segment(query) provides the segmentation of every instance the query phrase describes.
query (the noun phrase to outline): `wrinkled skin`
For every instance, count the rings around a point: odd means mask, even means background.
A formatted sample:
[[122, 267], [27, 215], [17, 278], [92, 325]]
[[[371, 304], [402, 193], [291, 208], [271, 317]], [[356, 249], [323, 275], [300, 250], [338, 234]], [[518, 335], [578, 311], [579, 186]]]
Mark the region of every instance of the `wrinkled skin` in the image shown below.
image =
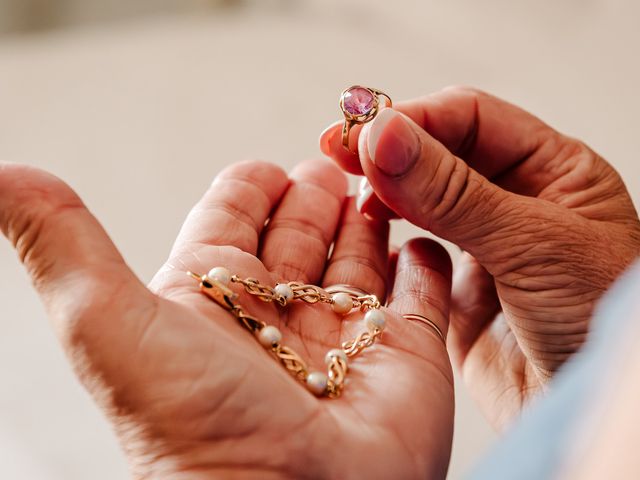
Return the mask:
[[[401, 217], [461, 247], [465, 252], [455, 272], [449, 346], [463, 372], [463, 377], [491, 423], [499, 429], [508, 424], [532, 397], [543, 391], [548, 379], [581, 346], [587, 336], [593, 307], [614, 279], [640, 254], [640, 226], [635, 208], [620, 176], [605, 160], [581, 142], [557, 132], [527, 112], [480, 91], [464, 87], [456, 87], [393, 106], [401, 115], [379, 113], [374, 121], [351, 132], [351, 153], [341, 147], [340, 123], [331, 126], [321, 135], [321, 149], [347, 171], [367, 176], [358, 200], [362, 212], [375, 219]], [[410, 155], [414, 163], [399, 171], [402, 156]]]
[[[356, 212], [353, 199], [346, 197], [346, 178], [332, 163], [302, 162], [289, 177], [278, 167], [266, 163], [250, 162], [235, 165], [223, 171], [188, 217], [168, 259], [147, 288], [132, 273], [100, 225], [69, 187], [54, 177], [33, 168], [7, 164], [0, 165], [0, 227], [16, 248], [42, 297], [59, 338], [77, 373], [114, 426], [135, 478], [445, 478], [452, 440], [453, 394], [451, 367], [444, 345], [428, 327], [401, 318], [400, 313], [424, 314], [447, 330], [451, 276], [450, 260], [442, 247], [428, 239], [415, 239], [389, 258], [388, 225], [383, 221], [368, 221]], [[204, 273], [214, 266], [224, 266], [234, 273], [273, 285], [278, 281], [293, 280], [323, 284], [348, 283], [384, 297], [388, 289], [387, 327], [381, 341], [353, 359], [344, 395], [338, 399], [316, 398], [284, 370], [232, 316], [198, 291], [198, 283], [184, 273], [188, 270]], [[242, 305], [257, 318], [282, 330], [285, 344], [293, 348], [316, 369], [325, 370], [323, 359], [326, 352], [364, 329], [359, 312], [342, 319], [325, 306], [295, 305], [283, 310], [239, 292]], [[335, 248], [327, 261], [330, 244], [335, 241]]]

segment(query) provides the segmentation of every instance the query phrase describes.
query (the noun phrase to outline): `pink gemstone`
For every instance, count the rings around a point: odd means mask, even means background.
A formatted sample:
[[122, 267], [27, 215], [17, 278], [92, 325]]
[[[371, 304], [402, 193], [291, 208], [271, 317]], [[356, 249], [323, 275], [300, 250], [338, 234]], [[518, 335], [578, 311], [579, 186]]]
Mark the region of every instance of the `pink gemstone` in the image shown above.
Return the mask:
[[352, 87], [343, 94], [343, 101], [344, 109], [350, 114], [356, 116], [367, 114], [373, 109], [375, 99], [373, 94], [365, 88], [359, 87]]

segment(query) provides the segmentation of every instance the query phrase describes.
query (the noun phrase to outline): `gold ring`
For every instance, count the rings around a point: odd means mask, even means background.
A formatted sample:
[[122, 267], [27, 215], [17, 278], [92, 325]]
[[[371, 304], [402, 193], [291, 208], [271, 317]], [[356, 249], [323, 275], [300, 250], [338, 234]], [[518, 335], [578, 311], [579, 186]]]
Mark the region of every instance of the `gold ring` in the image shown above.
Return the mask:
[[370, 295], [369, 293], [357, 287], [352, 286], [347, 284], [335, 284], [323, 289], [329, 294], [342, 293], [346, 293], [355, 297], [361, 297]]
[[348, 88], [341, 93], [339, 104], [345, 119], [342, 132], [342, 141], [343, 147], [349, 151], [349, 133], [353, 125], [366, 123], [372, 120], [377, 114], [380, 109], [380, 95], [386, 98], [388, 107], [392, 107], [392, 100], [388, 95], [381, 91], [376, 89], [355, 85]]
[[446, 340], [442, 331], [437, 325], [437, 324], [428, 318], [424, 316], [417, 314], [405, 314], [401, 316], [408, 320], [415, 320], [420, 322], [426, 325], [432, 329], [442, 341], [446, 345]]

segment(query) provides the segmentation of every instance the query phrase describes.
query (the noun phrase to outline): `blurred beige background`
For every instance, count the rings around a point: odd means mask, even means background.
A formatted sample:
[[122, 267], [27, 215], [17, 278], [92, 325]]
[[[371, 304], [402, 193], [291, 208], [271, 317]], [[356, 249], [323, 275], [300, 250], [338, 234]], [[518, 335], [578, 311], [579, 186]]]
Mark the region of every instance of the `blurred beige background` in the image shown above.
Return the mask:
[[[500, 1], [318, 0], [297, 1], [153, 0], [0, 0], [0, 159], [33, 164], [56, 173], [73, 185], [104, 224], [138, 275], [147, 281], [163, 260], [186, 212], [221, 167], [240, 159], [261, 158], [292, 167], [298, 160], [318, 155], [317, 136], [326, 123], [338, 118], [337, 94], [354, 82], [380, 87], [397, 99], [414, 97], [456, 82], [478, 86], [526, 107], [559, 129], [585, 140], [618, 167], [638, 204], [640, 196], [640, 171], [636, 151], [640, 127], [639, 4], [633, 0]], [[127, 478], [126, 465], [106, 422], [74, 379], [49, 328], [41, 306], [7, 242], [1, 240], [0, 251], [0, 478], [93, 480]], [[458, 391], [455, 440], [450, 479], [460, 478], [495, 439], [461, 386]], [[397, 244], [419, 232], [399, 222], [392, 231]]]

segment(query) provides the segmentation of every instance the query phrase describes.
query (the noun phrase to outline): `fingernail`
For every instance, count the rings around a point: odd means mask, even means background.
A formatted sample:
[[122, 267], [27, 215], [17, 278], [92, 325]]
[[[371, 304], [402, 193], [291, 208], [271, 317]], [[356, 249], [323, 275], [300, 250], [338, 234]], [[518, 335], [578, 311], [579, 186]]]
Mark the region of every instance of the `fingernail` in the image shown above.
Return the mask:
[[365, 176], [360, 183], [359, 192], [356, 201], [356, 207], [359, 212], [364, 215], [364, 213], [362, 210], [364, 205], [371, 197], [373, 193], [373, 189]]
[[384, 173], [389, 176], [400, 176], [406, 173], [416, 162], [420, 148], [419, 138], [404, 116], [391, 108], [381, 110], [371, 124], [367, 142], [369, 155], [373, 163]]

